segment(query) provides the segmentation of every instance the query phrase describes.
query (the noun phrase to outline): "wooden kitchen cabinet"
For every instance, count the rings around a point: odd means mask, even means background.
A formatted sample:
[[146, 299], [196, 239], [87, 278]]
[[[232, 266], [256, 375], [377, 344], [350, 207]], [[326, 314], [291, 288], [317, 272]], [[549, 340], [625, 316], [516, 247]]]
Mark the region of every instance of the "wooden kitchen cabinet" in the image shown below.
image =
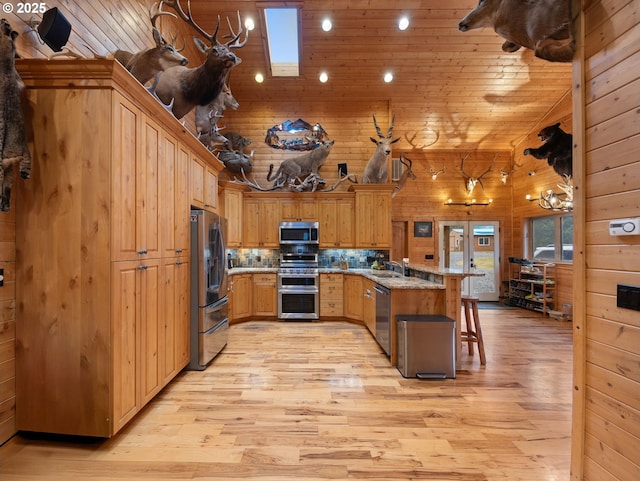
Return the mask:
[[318, 221], [318, 206], [315, 198], [298, 198], [284, 197], [280, 199], [280, 221]]
[[113, 93], [113, 169], [112, 195], [113, 203], [113, 260], [134, 260], [141, 256], [156, 258], [160, 256], [159, 218], [159, 197], [158, 186], [160, 163], [160, 127], [144, 115], [133, 103], [118, 93]]
[[223, 215], [228, 221], [227, 243], [227, 247], [232, 248], [242, 247], [243, 221], [243, 187], [233, 187], [237, 184], [226, 182], [223, 191], [224, 207], [224, 211]]
[[350, 190], [355, 191], [356, 242], [356, 248], [362, 248], [386, 249], [391, 248], [391, 195], [393, 191], [393, 186], [388, 184], [363, 184], [356, 186], [351, 186]]
[[248, 248], [264, 248], [268, 247], [279, 248], [279, 227], [280, 205], [277, 198], [271, 198], [249, 197], [245, 195], [243, 206], [243, 247]]
[[343, 317], [344, 313], [343, 296], [343, 288], [344, 278], [343, 274], [337, 273], [320, 273], [320, 317]]
[[277, 294], [276, 273], [259, 273], [253, 275], [253, 310], [252, 314], [255, 316], [262, 316], [273, 317], [277, 316]]
[[161, 287], [159, 293], [162, 302], [160, 322], [160, 378], [162, 386], [167, 384], [188, 363], [190, 354], [190, 341], [189, 337], [190, 319], [190, 298], [189, 294], [190, 270], [189, 257], [185, 256], [165, 260], [162, 266]]
[[252, 314], [253, 274], [236, 274], [229, 277], [230, 285], [230, 322], [235, 322], [251, 316]]
[[344, 275], [344, 316], [350, 319], [359, 320], [363, 320], [363, 304], [364, 300], [363, 285], [363, 278], [359, 275]]
[[16, 425], [18, 430], [110, 438], [137, 414], [188, 362], [189, 263], [186, 254], [189, 236], [189, 163], [192, 155], [211, 159], [210, 167], [214, 172], [219, 162], [116, 61], [103, 59], [50, 61], [33, 59], [21, 60], [16, 63], [26, 87], [25, 94], [30, 107], [28, 121], [34, 129], [32, 179], [16, 184], [16, 241], [20, 261], [16, 267], [16, 357]]
[[160, 142], [159, 184], [160, 200], [159, 204], [162, 222], [160, 226], [162, 257], [171, 257], [188, 255], [190, 246], [190, 236], [189, 223], [184, 221], [184, 216], [190, 212], [189, 191], [189, 173], [190, 151], [185, 148], [172, 136], [162, 132]]
[[216, 170], [210, 167], [208, 163], [194, 154], [191, 160], [190, 179], [192, 204], [196, 207], [210, 211], [217, 212], [218, 204], [218, 174]]
[[355, 205], [353, 195], [347, 197], [340, 197], [322, 198], [318, 200], [319, 236], [320, 248], [351, 248], [355, 247], [355, 214], [354, 209]]

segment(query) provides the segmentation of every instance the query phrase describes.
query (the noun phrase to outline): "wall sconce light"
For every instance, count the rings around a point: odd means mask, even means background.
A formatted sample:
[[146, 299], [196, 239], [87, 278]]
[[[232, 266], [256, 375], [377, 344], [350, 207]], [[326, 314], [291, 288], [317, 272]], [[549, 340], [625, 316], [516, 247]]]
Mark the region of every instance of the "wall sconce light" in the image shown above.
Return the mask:
[[493, 204], [493, 199], [491, 198], [484, 202], [477, 202], [476, 198], [462, 202], [454, 202], [450, 197], [444, 205], [453, 206], [465, 206], [469, 207], [474, 206], [487, 206]]
[[55, 52], [60, 52], [67, 42], [71, 31], [71, 25], [56, 6], [44, 12], [41, 22], [32, 22], [31, 26], [37, 30], [38, 34], [44, 43], [48, 46]]

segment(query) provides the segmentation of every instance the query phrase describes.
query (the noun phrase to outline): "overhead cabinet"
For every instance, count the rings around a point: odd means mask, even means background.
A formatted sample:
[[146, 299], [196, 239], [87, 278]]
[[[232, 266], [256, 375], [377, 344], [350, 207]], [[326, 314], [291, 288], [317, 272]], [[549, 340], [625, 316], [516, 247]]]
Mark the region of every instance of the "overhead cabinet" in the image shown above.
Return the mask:
[[24, 81], [34, 135], [32, 177], [16, 185], [16, 238], [18, 262], [16, 268], [16, 426], [18, 430], [102, 437], [113, 436], [187, 364], [189, 349], [189, 165], [197, 156], [213, 171], [223, 166], [115, 60], [20, 60], [16, 63]]

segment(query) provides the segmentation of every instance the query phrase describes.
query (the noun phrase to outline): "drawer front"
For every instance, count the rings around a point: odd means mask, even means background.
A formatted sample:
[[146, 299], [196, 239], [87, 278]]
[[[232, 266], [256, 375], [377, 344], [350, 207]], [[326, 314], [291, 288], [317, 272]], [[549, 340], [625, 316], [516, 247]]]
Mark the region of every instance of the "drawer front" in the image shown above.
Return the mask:
[[276, 274], [254, 274], [254, 282], [267, 283], [271, 283], [275, 284], [276, 282]]
[[320, 315], [326, 317], [343, 317], [343, 303], [340, 299], [340, 301], [327, 300], [323, 301], [321, 299], [320, 306]]

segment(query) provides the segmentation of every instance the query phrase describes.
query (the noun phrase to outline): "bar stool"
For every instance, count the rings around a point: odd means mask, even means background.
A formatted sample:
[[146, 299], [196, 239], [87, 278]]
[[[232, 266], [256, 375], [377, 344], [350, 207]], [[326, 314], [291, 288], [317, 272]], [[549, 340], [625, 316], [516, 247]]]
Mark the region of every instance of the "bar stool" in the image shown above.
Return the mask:
[[462, 342], [467, 342], [469, 354], [473, 355], [473, 344], [477, 342], [481, 364], [486, 366], [486, 361], [483, 338], [479, 319], [478, 306], [479, 297], [464, 295], [461, 297], [464, 310], [464, 317], [466, 328], [466, 330], [461, 331], [461, 338]]

